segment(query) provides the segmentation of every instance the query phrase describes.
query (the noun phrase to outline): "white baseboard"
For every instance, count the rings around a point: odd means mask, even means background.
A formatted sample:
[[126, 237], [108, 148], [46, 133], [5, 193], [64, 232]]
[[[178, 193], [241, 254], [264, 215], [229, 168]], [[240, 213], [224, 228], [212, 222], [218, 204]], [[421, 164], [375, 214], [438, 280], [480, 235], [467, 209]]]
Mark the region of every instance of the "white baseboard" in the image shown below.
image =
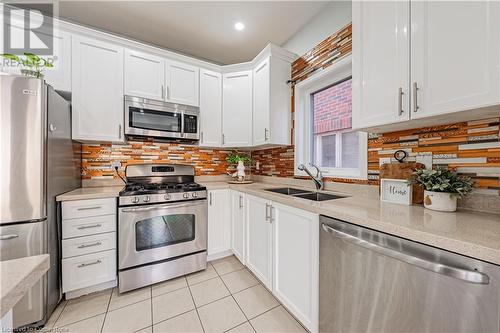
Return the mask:
[[89, 287], [76, 290], [70, 292], [66, 292], [65, 295], [66, 300], [74, 299], [75, 298], [95, 292], [100, 291], [107, 289], [109, 289], [117, 286], [117, 279], [114, 279], [114, 280], [106, 282], [96, 285]]
[[227, 250], [225, 251], [219, 252], [211, 254], [207, 256], [207, 261], [211, 261], [222, 258], [227, 257], [233, 255], [233, 254], [232, 250]]

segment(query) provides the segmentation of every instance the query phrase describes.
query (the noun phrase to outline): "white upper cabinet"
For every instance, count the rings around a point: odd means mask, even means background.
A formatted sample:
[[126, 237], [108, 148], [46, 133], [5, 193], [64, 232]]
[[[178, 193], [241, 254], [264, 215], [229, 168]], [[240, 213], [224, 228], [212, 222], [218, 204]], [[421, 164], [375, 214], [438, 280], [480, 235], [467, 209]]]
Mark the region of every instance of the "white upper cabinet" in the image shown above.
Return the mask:
[[222, 74], [211, 71], [201, 69], [200, 74], [200, 145], [207, 147], [221, 147], [222, 129]]
[[126, 49], [125, 51], [124, 76], [124, 85], [125, 95], [140, 97], [157, 100], [164, 100], [165, 96], [165, 59], [160, 57], [145, 53]]
[[[498, 106], [500, 102], [500, 17], [500, 3], [495, 1], [406, 1], [389, 2], [353, 1], [353, 128], [382, 132], [485, 118], [498, 115]], [[420, 120], [415, 124], [414, 119]], [[454, 113], [453, 118], [448, 115]]]
[[252, 70], [248, 71], [242, 71], [223, 75], [223, 139], [222, 145], [226, 147], [250, 147], [252, 143]]
[[57, 90], [61, 91], [70, 92], [71, 90], [71, 58], [72, 60], [71, 50], [72, 46], [71, 41], [71, 34], [59, 30], [54, 36], [53, 40], [54, 44], [54, 67], [46, 70], [44, 74], [46, 82]]
[[265, 144], [269, 140], [270, 120], [270, 94], [271, 96], [270, 87], [270, 57], [268, 57], [256, 66], [253, 71], [253, 144], [258, 145]]
[[199, 68], [194, 66], [178, 62], [171, 61], [167, 61], [166, 70], [166, 87], [167, 91], [166, 96], [166, 100], [169, 102], [190, 105], [195, 106], [199, 106]]
[[412, 118], [419, 118], [494, 105], [500, 103], [500, 3], [496, 1], [411, 1], [412, 43], [411, 57], [412, 61]]
[[96, 141], [123, 142], [124, 137], [123, 130], [123, 48], [117, 45], [79, 36], [72, 37], [72, 135], [74, 140], [81, 141]]
[[353, 111], [352, 115], [353, 128], [361, 128], [409, 120], [409, 39], [408, 35], [409, 13], [409, 1], [389, 1], [385, 2], [371, 1], [353, 1], [352, 8], [353, 30], [353, 58], [352, 103]]
[[272, 145], [286, 145], [290, 144], [291, 135], [290, 132], [290, 119], [291, 115], [290, 104], [290, 89], [287, 83], [291, 76], [291, 63], [274, 56], [269, 56], [256, 65], [253, 71], [253, 146]]

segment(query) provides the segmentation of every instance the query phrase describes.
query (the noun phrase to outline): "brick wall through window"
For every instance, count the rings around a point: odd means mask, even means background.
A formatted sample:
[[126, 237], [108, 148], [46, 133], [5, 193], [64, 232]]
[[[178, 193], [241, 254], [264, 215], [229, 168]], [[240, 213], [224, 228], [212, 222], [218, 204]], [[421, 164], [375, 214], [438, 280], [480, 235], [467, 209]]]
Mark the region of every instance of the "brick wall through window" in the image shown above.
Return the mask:
[[320, 134], [328, 132], [351, 128], [352, 126], [351, 116], [352, 110], [352, 102], [351, 85], [352, 79], [349, 79], [313, 94], [314, 129], [314, 134]]

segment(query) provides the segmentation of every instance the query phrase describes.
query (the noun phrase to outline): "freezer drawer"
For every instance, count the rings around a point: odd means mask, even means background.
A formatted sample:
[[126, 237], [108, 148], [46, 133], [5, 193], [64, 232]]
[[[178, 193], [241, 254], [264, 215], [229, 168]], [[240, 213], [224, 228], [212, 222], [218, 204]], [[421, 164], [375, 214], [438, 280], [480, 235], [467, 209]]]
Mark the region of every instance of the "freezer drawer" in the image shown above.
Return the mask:
[[[8, 260], [47, 253], [45, 246], [44, 238], [46, 234], [46, 221], [40, 222], [26, 223], [4, 226], [0, 226], [0, 261]], [[25, 295], [16, 305], [13, 310], [13, 327], [18, 327], [37, 322], [43, 319], [45, 314], [45, 304], [44, 297], [46, 293], [46, 277], [44, 277], [28, 291]]]
[[320, 223], [320, 332], [499, 332], [500, 300], [500, 267], [498, 266], [406, 240], [344, 222], [321, 216]]

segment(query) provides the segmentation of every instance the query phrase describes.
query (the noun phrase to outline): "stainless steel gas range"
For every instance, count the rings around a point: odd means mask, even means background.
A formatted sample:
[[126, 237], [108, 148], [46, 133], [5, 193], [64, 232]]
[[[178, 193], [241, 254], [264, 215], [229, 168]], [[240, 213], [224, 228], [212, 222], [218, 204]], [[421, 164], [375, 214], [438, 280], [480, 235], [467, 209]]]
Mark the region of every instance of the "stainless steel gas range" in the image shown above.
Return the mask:
[[126, 185], [119, 197], [118, 246], [119, 293], [156, 283], [206, 268], [207, 246], [207, 193], [206, 188], [194, 182], [194, 168], [188, 165], [166, 164], [143, 164], [126, 166]]

